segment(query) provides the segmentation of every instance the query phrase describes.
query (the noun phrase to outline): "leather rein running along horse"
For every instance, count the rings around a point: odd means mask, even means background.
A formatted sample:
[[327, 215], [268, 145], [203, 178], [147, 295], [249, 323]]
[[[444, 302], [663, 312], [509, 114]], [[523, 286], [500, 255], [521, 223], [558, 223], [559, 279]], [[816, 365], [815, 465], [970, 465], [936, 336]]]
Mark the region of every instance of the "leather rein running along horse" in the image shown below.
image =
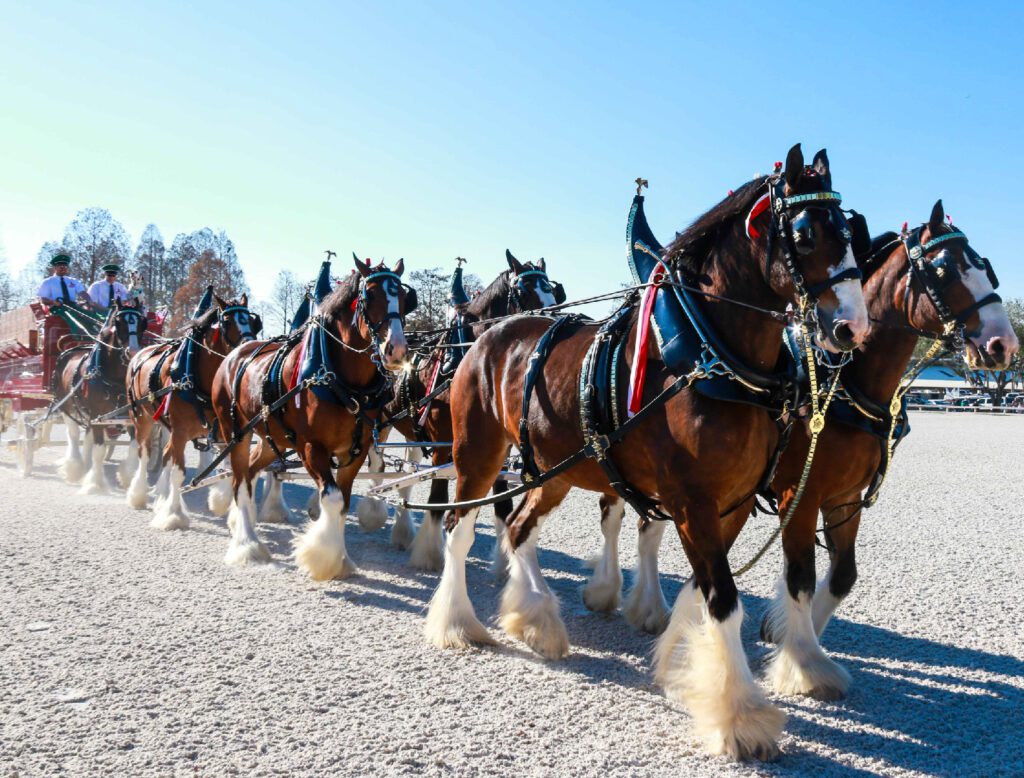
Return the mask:
[[[698, 347], [698, 359], [692, 360], [684, 338], [663, 338], [659, 327], [654, 328], [666, 367], [677, 376], [676, 380], [624, 421], [617, 418], [616, 372], [625, 338], [612, 350], [613, 332], [627, 324], [636, 301], [629, 299], [600, 329], [583, 362], [580, 380], [581, 418], [585, 446], [542, 473], [533, 460], [528, 427], [529, 401], [557, 331], [568, 323], [580, 323], [579, 315], [559, 316], [536, 344], [524, 385], [519, 448], [523, 463], [522, 485], [502, 494], [447, 504], [402, 503], [404, 508], [433, 511], [470, 509], [517, 497], [544, 484], [589, 457], [601, 466], [614, 490], [646, 521], [670, 519], [652, 501], [628, 484], [607, 454], [608, 449], [685, 388], [721, 379], [748, 396], [720, 398], [757, 405], [778, 413], [780, 429], [779, 444], [760, 485], [770, 484], [798, 404], [799, 385], [792, 373], [785, 376], [761, 376], [732, 356], [699, 314], [687, 292], [704, 293], [687, 283], [677, 283], [661, 258], [661, 248], [646, 223], [639, 181], [627, 229], [628, 253], [635, 281], [649, 288], [656, 301], [659, 291], [672, 289]], [[824, 207], [842, 240], [849, 246], [853, 236], [840, 208], [841, 194], [832, 190], [786, 197], [783, 178], [777, 174], [765, 178], [767, 193], [756, 202], [747, 218], [748, 234], [753, 241], [761, 236], [750, 228], [750, 222], [768, 209], [771, 213], [763, 271], [766, 280], [770, 278], [774, 245], [779, 244], [783, 265], [797, 289], [799, 303], [798, 322], [804, 336], [806, 358], [813, 385], [817, 385], [814, 348], [808, 327], [817, 326], [815, 305], [820, 295], [845, 280], [862, 280], [860, 268], [848, 268], [814, 285], [806, 285], [793, 232], [810, 227], [802, 223], [802, 215], [792, 220], [791, 212], [794, 207]], [[796, 496], [776, 532], [761, 551], [734, 576], [752, 568], [792, 517], [808, 478], [818, 437], [825, 424], [826, 413], [837, 385], [840, 366], [829, 368], [833, 375], [822, 404], [817, 392], [810, 392], [812, 440]], [[613, 425], [593, 413], [597, 400], [595, 372], [599, 365], [609, 372], [612, 397], [603, 399], [605, 407], [615, 408]], [[767, 309], [759, 309], [774, 319], [785, 314]], [[716, 299], [751, 307], [744, 303], [715, 295]], [[639, 265], [645, 260], [648, 273], [642, 274]]]
[[[280, 345], [266, 373], [261, 393], [262, 408], [246, 425], [239, 426], [237, 422], [237, 403], [232, 403], [233, 436], [208, 466], [191, 480], [190, 487], [195, 487], [215, 469], [238, 443], [261, 422], [265, 424], [268, 433], [265, 437], [278, 460], [286, 461], [286, 452], [281, 451], [269, 433], [270, 419], [274, 418], [283, 427], [287, 440], [294, 441], [295, 434], [284, 422], [282, 411], [289, 400], [308, 387], [319, 397], [343, 406], [357, 418], [349, 454], [352, 461], [362, 453], [362, 430], [367, 418], [366, 412], [380, 409], [390, 395], [392, 377], [382, 364], [381, 356], [382, 344], [377, 331], [393, 319], [404, 320], [404, 316], [391, 310], [377, 323], [370, 318], [367, 306], [367, 288], [370, 281], [380, 280], [389, 286], [389, 295], [398, 292], [391, 284], [406, 288], [405, 316], [416, 310], [418, 303], [416, 290], [402, 282], [399, 275], [389, 270], [376, 270], [361, 278], [359, 291], [353, 306], [355, 318], [364, 322], [370, 334], [369, 342], [365, 348], [356, 348], [347, 344], [327, 328], [324, 313], [313, 313], [297, 331], [261, 343], [240, 364], [232, 383], [232, 395], [237, 399], [243, 376], [258, 355], [273, 343]], [[332, 368], [327, 343], [328, 337], [349, 352], [369, 355], [377, 370], [377, 379], [369, 387], [354, 387], [343, 382]], [[289, 389], [284, 389], [283, 365], [287, 357], [301, 342], [303, 348]]]

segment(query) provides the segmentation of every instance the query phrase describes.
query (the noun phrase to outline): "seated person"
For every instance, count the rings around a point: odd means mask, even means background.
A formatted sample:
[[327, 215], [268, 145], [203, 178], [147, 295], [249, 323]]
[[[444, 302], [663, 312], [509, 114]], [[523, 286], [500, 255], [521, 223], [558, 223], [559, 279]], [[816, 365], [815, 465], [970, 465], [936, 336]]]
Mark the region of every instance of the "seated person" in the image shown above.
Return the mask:
[[102, 267], [105, 276], [103, 280], [98, 280], [91, 285], [88, 290], [88, 295], [93, 306], [96, 310], [103, 311], [107, 310], [113, 306], [115, 300], [119, 300], [126, 304], [129, 298], [128, 289], [116, 279], [121, 268], [115, 264], [109, 264]]
[[66, 304], [75, 305], [80, 299], [87, 302], [88, 296], [84, 283], [69, 276], [70, 256], [59, 252], [49, 262], [54, 274], [44, 280], [37, 291], [37, 295], [42, 303], [51, 308], [56, 308]]

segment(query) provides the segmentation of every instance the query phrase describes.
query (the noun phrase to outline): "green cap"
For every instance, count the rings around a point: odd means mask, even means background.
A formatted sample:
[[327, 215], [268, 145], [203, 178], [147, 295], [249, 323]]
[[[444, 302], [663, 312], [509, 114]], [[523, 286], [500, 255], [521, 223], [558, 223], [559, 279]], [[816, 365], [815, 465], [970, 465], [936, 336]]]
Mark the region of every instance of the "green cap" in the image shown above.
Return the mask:
[[112, 263], [112, 264], [103, 265], [102, 269], [104, 273], [120, 273], [120, 266]]
[[70, 265], [71, 259], [67, 254], [59, 253], [54, 255], [49, 264], [52, 266], [63, 265]]

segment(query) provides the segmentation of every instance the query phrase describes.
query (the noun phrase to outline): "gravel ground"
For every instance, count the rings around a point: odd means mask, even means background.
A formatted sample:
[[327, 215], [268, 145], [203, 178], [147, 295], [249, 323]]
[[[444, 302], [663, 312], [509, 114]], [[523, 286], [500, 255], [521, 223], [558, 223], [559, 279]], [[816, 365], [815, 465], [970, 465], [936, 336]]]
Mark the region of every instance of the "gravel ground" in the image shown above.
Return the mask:
[[[0, 775], [179, 775], [405, 774], [446, 775], [1024, 775], [1024, 639], [1018, 620], [1024, 538], [1020, 530], [1024, 418], [914, 415], [914, 433], [903, 446], [882, 498], [861, 527], [859, 584], [825, 632], [825, 647], [852, 672], [852, 692], [837, 704], [792, 697], [776, 700], [789, 716], [778, 763], [734, 764], [702, 754], [685, 711], [664, 699], [650, 679], [650, 638], [633, 631], [620, 616], [597, 616], [584, 609], [578, 593], [586, 572], [580, 561], [596, 553], [601, 543], [594, 496], [575, 492], [545, 527], [540, 561], [560, 598], [573, 649], [568, 660], [548, 664], [502, 635], [498, 648], [454, 652], [429, 648], [421, 636], [423, 613], [438, 576], [414, 572], [387, 542], [387, 529], [367, 535], [349, 520], [350, 551], [362, 574], [322, 586], [301, 578], [287, 554], [301, 515], [293, 509], [293, 526], [260, 526], [278, 562], [245, 570], [222, 564], [228, 538], [223, 522], [199, 512], [189, 532], [158, 533], [118, 496], [82, 497], [56, 477], [49, 453], [30, 480], [19, 478], [5, 449], [0, 462]], [[768, 649], [757, 641], [757, 627], [781, 565], [777, 548], [741, 582], [746, 613], [745, 642], [755, 672], [760, 672]], [[486, 570], [492, 535], [486, 520], [470, 558], [469, 586], [481, 619], [496, 614], [498, 590]], [[680, 548], [667, 537], [662, 561], [667, 595], [673, 597], [688, 572]], [[744, 561], [771, 531], [764, 517], [749, 525], [733, 558]], [[633, 565], [636, 542], [627, 520], [622, 551], [624, 564]], [[309, 489], [289, 484], [285, 491], [294, 509], [304, 504]]]

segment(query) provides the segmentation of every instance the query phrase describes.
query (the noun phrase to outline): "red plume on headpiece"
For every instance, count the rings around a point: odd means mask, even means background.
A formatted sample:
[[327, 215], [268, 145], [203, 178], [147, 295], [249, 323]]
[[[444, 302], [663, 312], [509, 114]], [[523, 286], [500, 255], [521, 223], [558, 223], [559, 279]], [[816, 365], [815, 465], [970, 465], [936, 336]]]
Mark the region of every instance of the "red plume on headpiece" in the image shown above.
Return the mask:
[[780, 161], [776, 161], [774, 164], [774, 172], [777, 173], [781, 172], [783, 165], [784, 164]]

